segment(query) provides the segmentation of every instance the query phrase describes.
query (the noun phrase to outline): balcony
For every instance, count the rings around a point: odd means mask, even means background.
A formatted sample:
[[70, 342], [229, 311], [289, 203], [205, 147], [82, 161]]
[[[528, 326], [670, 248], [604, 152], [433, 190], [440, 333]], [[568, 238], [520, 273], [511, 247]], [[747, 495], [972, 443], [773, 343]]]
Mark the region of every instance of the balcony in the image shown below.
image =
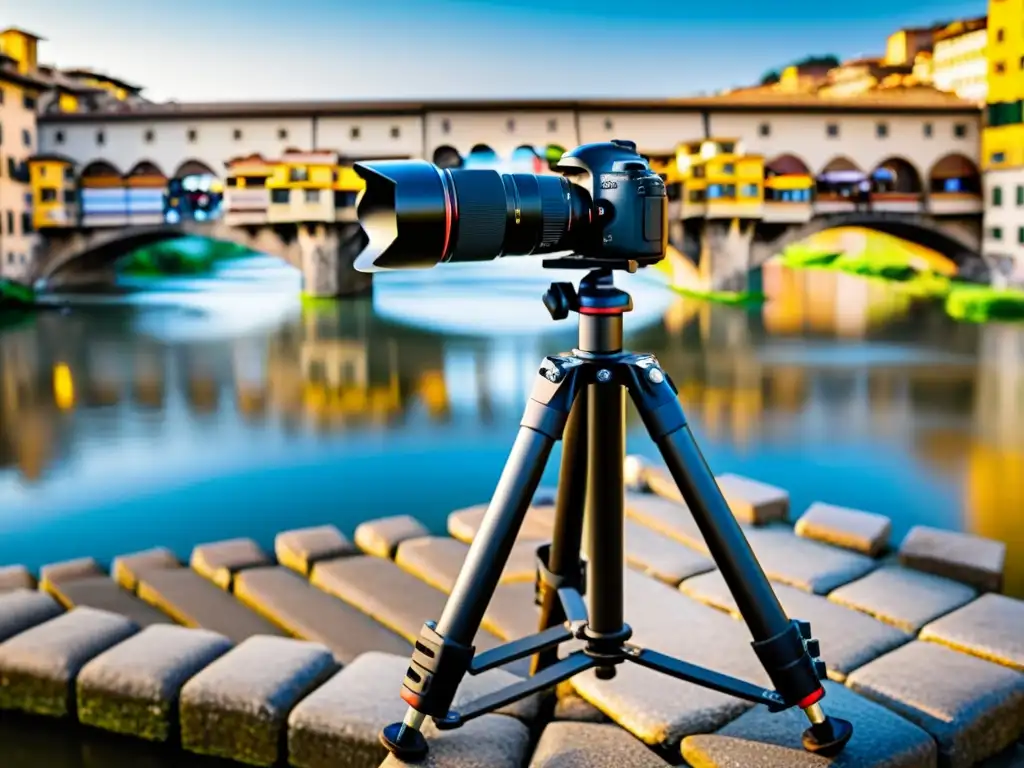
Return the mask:
[[944, 215], [966, 215], [979, 214], [984, 211], [984, 201], [980, 195], [968, 193], [954, 193], [934, 192], [929, 195], [926, 207], [931, 214], [939, 216]]

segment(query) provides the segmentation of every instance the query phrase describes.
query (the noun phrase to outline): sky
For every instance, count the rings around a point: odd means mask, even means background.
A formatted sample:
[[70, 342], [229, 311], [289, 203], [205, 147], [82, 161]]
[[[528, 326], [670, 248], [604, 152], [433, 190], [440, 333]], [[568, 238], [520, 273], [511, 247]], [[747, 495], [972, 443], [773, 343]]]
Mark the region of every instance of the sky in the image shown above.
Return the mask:
[[18, 26], [46, 38], [39, 51], [43, 62], [98, 70], [145, 87], [145, 94], [153, 100], [210, 101], [303, 99], [564, 98], [686, 96], [756, 82], [762, 74], [810, 54], [835, 54], [842, 58], [883, 53], [886, 36], [897, 28], [986, 13], [986, 0], [930, 0], [827, 2], [815, 0], [425, 0], [0, 0], [0, 26]]

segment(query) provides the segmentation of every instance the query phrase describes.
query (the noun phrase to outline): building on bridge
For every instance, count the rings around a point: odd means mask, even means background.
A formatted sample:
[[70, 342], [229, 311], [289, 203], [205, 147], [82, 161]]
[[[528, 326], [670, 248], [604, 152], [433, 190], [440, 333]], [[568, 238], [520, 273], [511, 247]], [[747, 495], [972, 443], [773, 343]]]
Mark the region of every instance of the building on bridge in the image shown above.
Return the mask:
[[932, 59], [932, 81], [937, 89], [954, 93], [966, 100], [982, 103], [986, 98], [988, 87], [987, 75], [988, 71], [987, 49], [988, 45], [987, 16], [954, 22], [936, 33]]
[[1016, 274], [1020, 276], [1024, 266], [1024, 107], [1024, 9], [1021, 4], [991, 0], [989, 9], [988, 32], [989, 57], [987, 111], [982, 140], [982, 165], [984, 172], [987, 201], [985, 223], [984, 252], [991, 257], [1016, 266]]

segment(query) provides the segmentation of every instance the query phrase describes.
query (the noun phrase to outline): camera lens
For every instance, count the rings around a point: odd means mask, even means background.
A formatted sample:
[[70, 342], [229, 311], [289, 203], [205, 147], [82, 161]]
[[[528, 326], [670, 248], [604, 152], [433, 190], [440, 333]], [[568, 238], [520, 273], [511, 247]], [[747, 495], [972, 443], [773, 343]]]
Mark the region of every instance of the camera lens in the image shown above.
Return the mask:
[[357, 207], [358, 216], [370, 242], [357, 258], [355, 268], [365, 271], [426, 268], [442, 262], [486, 261], [506, 256], [554, 253], [578, 249], [591, 231], [592, 204], [588, 191], [558, 175], [504, 174], [491, 170], [442, 169], [427, 162], [414, 160], [356, 163], [353, 169], [366, 182]]

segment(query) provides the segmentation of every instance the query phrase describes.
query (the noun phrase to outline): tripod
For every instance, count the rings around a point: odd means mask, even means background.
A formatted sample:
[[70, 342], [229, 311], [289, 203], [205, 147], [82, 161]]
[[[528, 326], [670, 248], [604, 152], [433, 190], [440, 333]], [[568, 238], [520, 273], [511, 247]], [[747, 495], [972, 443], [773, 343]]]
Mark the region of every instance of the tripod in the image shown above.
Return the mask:
[[[554, 319], [564, 319], [571, 310], [579, 314], [578, 350], [543, 360], [516, 439], [488, 509], [439, 621], [426, 623], [418, 639], [400, 696], [411, 706], [403, 722], [384, 727], [380, 740], [394, 755], [413, 763], [425, 757], [428, 746], [420, 728], [428, 715], [440, 730], [450, 729], [592, 669], [601, 680], [613, 677], [616, 665], [626, 661], [779, 711], [798, 705], [812, 723], [802, 736], [805, 749], [825, 755], [838, 754], [853, 734], [850, 722], [825, 715], [821, 707], [825, 669], [808, 623], [788, 619], [691, 435], [675, 387], [652, 355], [630, 353], [622, 350], [623, 314], [633, 308], [630, 295], [615, 287], [610, 269], [595, 269], [584, 277], [577, 292], [570, 283], [553, 283], [543, 301]], [[628, 392], [690, 509], [754, 639], [752, 646], [777, 690], [771, 690], [628, 643], [632, 631], [624, 621], [624, 469], [625, 447], [624, 390]], [[538, 548], [537, 601], [541, 608], [540, 632], [476, 655], [471, 644], [503, 570], [556, 440], [564, 440], [552, 542]], [[475, 674], [532, 656], [531, 676], [472, 702], [456, 712], [449, 709], [465, 673]], [[584, 647], [559, 659], [558, 647], [569, 640], [583, 640]], [[580, 555], [585, 542], [589, 557], [585, 564]]]

